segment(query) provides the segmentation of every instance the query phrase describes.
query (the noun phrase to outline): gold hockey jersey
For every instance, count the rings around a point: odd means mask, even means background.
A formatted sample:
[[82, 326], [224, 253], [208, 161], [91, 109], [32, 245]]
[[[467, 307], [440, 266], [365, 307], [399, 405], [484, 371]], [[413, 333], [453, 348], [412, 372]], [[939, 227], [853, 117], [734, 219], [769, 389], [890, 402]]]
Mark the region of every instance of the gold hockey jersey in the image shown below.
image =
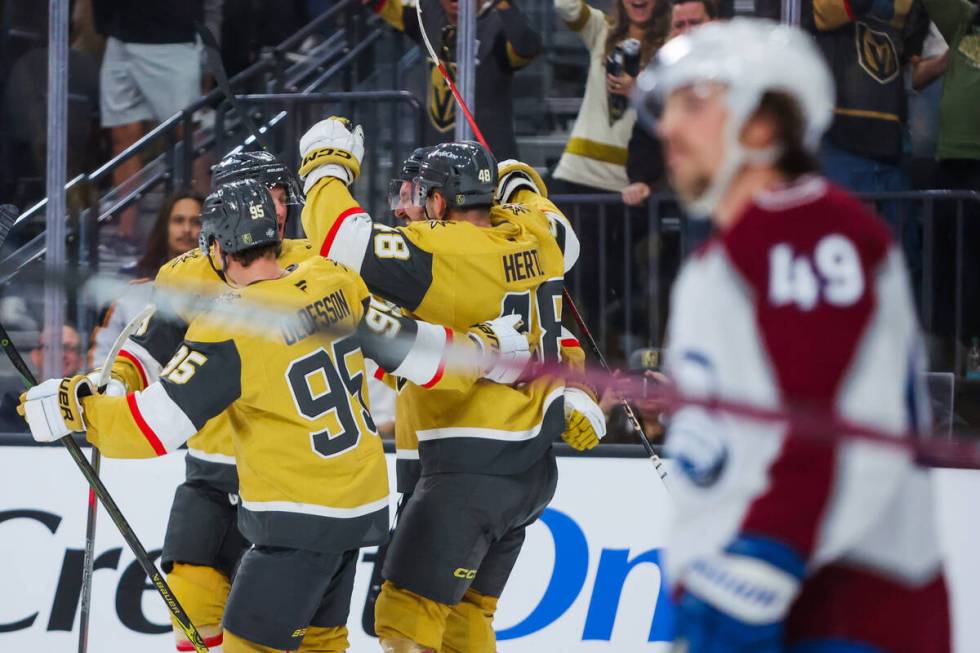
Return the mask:
[[[155, 300], [161, 308], [136, 335], [127, 341], [113, 366], [113, 374], [124, 380], [128, 390], [142, 390], [158, 378], [162, 368], [171, 358], [184, 339], [188, 325], [197, 315], [198, 307], [192, 301], [172, 302], [158, 295]], [[186, 467], [186, 479], [205, 482], [225, 492], [238, 493], [238, 481], [228, 416], [221, 414], [213, 418], [187, 442], [188, 452]], [[219, 278], [200, 249], [193, 249], [173, 259], [162, 266], [155, 280], [156, 287], [173, 290], [179, 293], [189, 293], [207, 290], [220, 293], [227, 289], [227, 285]], [[287, 239], [283, 241], [279, 261], [283, 267], [296, 264], [317, 255], [310, 242], [304, 239]]]
[[[409, 311], [415, 317], [461, 329], [509, 313], [521, 314], [541, 361], [560, 363], [562, 341], [569, 341], [561, 326], [563, 285], [566, 264], [555, 230], [572, 232], [567, 221], [549, 200], [531, 193], [533, 204], [494, 206], [491, 212], [492, 227], [483, 228], [464, 222], [440, 221], [419, 222], [393, 229], [373, 222], [338, 179], [324, 178], [308, 192], [302, 220], [308, 237], [324, 256], [343, 262], [359, 272], [373, 293]], [[466, 394], [426, 390], [405, 382], [397, 398], [396, 439], [401, 459], [411, 463], [411, 445], [417, 436], [422, 474], [456, 471], [505, 474], [521, 472], [540, 458], [564, 429], [564, 379], [548, 376], [514, 387], [480, 380]]]
[[[382, 446], [370, 414], [363, 355], [370, 355], [383, 369], [452, 394], [460, 394], [482, 374], [482, 362], [476, 363], [479, 347], [462, 334], [393, 314], [374, 304], [362, 279], [344, 265], [317, 257], [289, 268], [282, 278], [257, 283], [223, 296], [219, 302], [230, 305], [276, 307], [286, 317], [272, 327], [205, 313], [193, 319], [176, 354], [160, 372], [160, 380], [124, 397], [93, 396], [82, 400], [89, 440], [109, 457], [148, 457], [174, 451], [220, 413], [227, 419], [240, 480], [239, 528], [255, 544], [336, 552], [382, 542], [388, 530], [388, 481]], [[442, 374], [450, 346], [472, 349], [474, 364], [451, 375]]]

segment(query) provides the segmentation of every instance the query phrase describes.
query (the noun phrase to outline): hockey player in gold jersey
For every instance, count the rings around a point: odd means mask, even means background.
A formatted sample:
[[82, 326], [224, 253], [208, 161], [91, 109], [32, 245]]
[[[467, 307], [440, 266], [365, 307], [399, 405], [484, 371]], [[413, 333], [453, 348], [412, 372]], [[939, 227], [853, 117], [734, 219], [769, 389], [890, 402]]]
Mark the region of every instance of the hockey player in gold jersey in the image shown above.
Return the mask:
[[[176, 490], [164, 540], [161, 564], [176, 595], [212, 650], [221, 646], [222, 637], [221, 622], [234, 568], [249, 544], [237, 529], [238, 481], [228, 416], [222, 413], [209, 421], [187, 442], [186, 479]], [[158, 295], [154, 302], [169, 310], [157, 311], [137, 334], [126, 342], [113, 367], [113, 377], [125, 384], [125, 391], [141, 391], [158, 379], [161, 371], [184, 339], [189, 324], [196, 317], [197, 309], [192, 301], [171, 304]], [[289, 207], [302, 204], [302, 191], [296, 184], [294, 174], [270, 154], [261, 151], [230, 153], [212, 168], [212, 187], [217, 190], [226, 184], [252, 179], [266, 186], [275, 206], [277, 229], [283, 235]], [[199, 249], [194, 249], [163, 265], [154, 282], [159, 289], [181, 292], [225, 287], [219, 275]], [[297, 264], [318, 254], [306, 239], [283, 239], [278, 260], [283, 267]], [[180, 629], [175, 626], [177, 650], [189, 650], [190, 644]]]
[[[171, 452], [193, 436], [208, 420], [224, 412], [229, 421], [240, 480], [239, 528], [253, 545], [244, 555], [234, 579], [224, 616], [224, 650], [229, 653], [293, 650], [331, 652], [347, 650], [346, 623], [358, 547], [380, 543], [388, 528], [388, 483], [383, 451], [368, 409], [363, 355], [369, 355], [386, 371], [444, 392], [463, 393], [480, 378], [512, 383], [520, 372], [518, 363], [530, 358], [527, 339], [514, 331], [515, 317], [500, 318], [463, 333], [392, 314], [374, 304], [361, 278], [344, 265], [317, 257], [283, 269], [277, 259], [280, 242], [269, 193], [255, 181], [230, 184], [210, 195], [205, 205], [201, 245], [207, 259], [217, 258], [233, 291], [216, 300], [224, 307], [263, 305], [286, 316], [272, 330], [245, 326], [244, 320], [204, 313], [194, 318], [178, 351], [147, 389], [120, 397], [95, 395], [85, 376], [49, 380], [23, 395], [21, 408], [37, 441], [51, 441], [74, 431], [86, 431], [88, 439], [108, 457], [147, 457]], [[470, 350], [472, 365], [444, 373], [449, 345]]]
[[[417, 436], [422, 475], [403, 511], [382, 572], [386, 580], [376, 606], [376, 627], [384, 651], [494, 652], [492, 620], [496, 604], [522, 545], [525, 528], [538, 517], [553, 495], [557, 475], [550, 443], [563, 434], [581, 448], [593, 446], [605, 432], [604, 420], [592, 393], [551, 374], [514, 387], [477, 382], [467, 393], [426, 392], [415, 383], [405, 383], [397, 398], [396, 435], [401, 450], [406, 439]], [[574, 237], [557, 208], [541, 194], [528, 193], [529, 204], [495, 205], [497, 166], [487, 151], [475, 142], [437, 145], [423, 160], [416, 183], [417, 203], [429, 219], [394, 229], [375, 224], [351, 197], [347, 187], [358, 175], [363, 135], [359, 127], [344, 133], [331, 118], [312, 127], [301, 140], [301, 174], [307, 199], [303, 214], [304, 229], [319, 252], [359, 271], [371, 292], [408, 310], [413, 316], [460, 328], [502, 315], [520, 314], [541, 361], [553, 364], [562, 362], [561, 298], [565, 273], [574, 261], [558, 244], [557, 231]]]

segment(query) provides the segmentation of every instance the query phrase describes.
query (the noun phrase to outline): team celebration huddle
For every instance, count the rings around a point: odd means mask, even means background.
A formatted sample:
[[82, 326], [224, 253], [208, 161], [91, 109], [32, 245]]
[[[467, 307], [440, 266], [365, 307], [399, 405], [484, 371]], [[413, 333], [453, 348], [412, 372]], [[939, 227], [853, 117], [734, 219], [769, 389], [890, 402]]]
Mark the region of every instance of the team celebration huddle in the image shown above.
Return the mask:
[[[233, 151], [213, 167], [211, 192], [202, 203], [199, 246], [161, 265], [146, 305], [109, 369], [45, 380], [21, 395], [18, 409], [37, 442], [50, 443], [79, 433], [106, 458], [153, 458], [186, 448], [186, 477], [174, 495], [161, 558], [178, 651], [347, 652], [355, 573], [361, 548], [380, 546], [374, 614], [377, 648], [388, 653], [496, 653], [494, 617], [531, 525], [544, 514], [560, 483], [555, 447], [602, 451], [607, 425], [603, 397], [626, 401], [637, 389], [600, 366], [564, 286], [581, 261], [582, 241], [534, 167], [516, 159], [499, 160], [479, 141], [458, 141], [418, 148], [398, 167], [387, 193], [392, 216], [371, 216], [352, 194], [371, 135], [344, 117], [330, 116], [310, 126], [298, 143], [301, 165], [294, 171], [266, 151]], [[673, 614], [674, 650], [692, 653], [898, 653], [951, 651], [950, 611], [928, 472], [904, 443], [929, 425], [923, 348], [906, 263], [885, 222], [861, 201], [820, 175], [815, 154], [834, 117], [834, 82], [824, 57], [806, 32], [770, 21], [738, 18], [704, 25], [669, 40], [638, 75], [629, 100], [644, 131], [660, 140], [669, 184], [687, 212], [713, 228], [706, 242], [685, 260], [671, 291], [663, 370], [652, 390], [663, 399], [656, 419], [666, 426], [665, 445], [653, 455], [674, 507], [662, 567]], [[390, 480], [370, 385], [379, 382], [395, 393], [395, 474]], [[305, 239], [284, 238], [290, 205], [297, 209]], [[646, 520], [640, 503], [621, 518]]]

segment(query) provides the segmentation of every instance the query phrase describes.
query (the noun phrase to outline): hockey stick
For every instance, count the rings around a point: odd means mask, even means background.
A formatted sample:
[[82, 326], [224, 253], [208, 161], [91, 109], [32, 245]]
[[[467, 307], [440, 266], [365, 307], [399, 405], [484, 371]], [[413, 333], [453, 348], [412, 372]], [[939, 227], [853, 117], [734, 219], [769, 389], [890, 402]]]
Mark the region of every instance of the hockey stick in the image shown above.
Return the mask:
[[[94, 489], [90, 486], [89, 491], [84, 555], [80, 607], [78, 653], [87, 652], [89, 618], [93, 568], [97, 505]], [[156, 309], [151, 303], [137, 314], [124, 328], [115, 340], [102, 365], [97, 382], [97, 389], [107, 385], [111, 378], [111, 367], [128, 338], [139, 329], [144, 321]], [[101, 453], [97, 447], [92, 447], [91, 465], [96, 475], [100, 472]]]
[[[416, 2], [416, 12], [419, 29], [426, 49], [455, 98], [478, 141], [492, 154], [491, 150], [470, 111], [442, 62], [438, 57], [427, 36], [422, 17], [421, 2]], [[632, 408], [626, 400], [622, 398], [621, 403], [624, 407], [625, 413], [651, 461], [658, 475], [662, 480], [666, 480], [666, 471], [660, 458], [646, 437], [641, 425]], [[603, 369], [608, 372], [610, 369], [590, 330], [578, 310], [569, 292], [563, 287], [562, 295], [563, 301], [568, 307], [578, 327]]]
[[[59, 440], [65, 447], [105, 508], [107, 513], [115, 524], [143, 570], [155, 587], [182, 631], [198, 653], [206, 653], [208, 649], [197, 630], [187, 615], [159, 570], [150, 558], [147, 552], [113, 498], [94, 470], [78, 444], [68, 435]], [[38, 384], [36, 378], [11, 340], [1, 322], [0, 325], [0, 346], [29, 388]]]
[[[180, 628], [198, 653], [205, 653], [209, 650], [167, 583], [99, 477], [98, 473], [85, 456], [80, 447], [70, 435], [60, 439], [90, 485], [95, 496], [101, 501], [142, 568], [161, 596]], [[11, 340], [2, 323], [0, 323], [0, 346], [28, 388], [37, 385], [36, 378]], [[17, 209], [4, 204], [0, 209], [0, 246], [17, 216]], [[94, 549], [94, 519], [93, 515], [91, 538]], [[91, 551], [87, 540], [86, 547], [86, 556], [90, 558]]]
[[[637, 417], [632, 407], [625, 398], [621, 398], [620, 402], [628, 419], [642, 444], [660, 479], [666, 481], [667, 474], [661, 459], [647, 438]], [[611, 372], [608, 364], [567, 290], [563, 288], [563, 299], [567, 304], [575, 321], [601, 366], [607, 372]]]

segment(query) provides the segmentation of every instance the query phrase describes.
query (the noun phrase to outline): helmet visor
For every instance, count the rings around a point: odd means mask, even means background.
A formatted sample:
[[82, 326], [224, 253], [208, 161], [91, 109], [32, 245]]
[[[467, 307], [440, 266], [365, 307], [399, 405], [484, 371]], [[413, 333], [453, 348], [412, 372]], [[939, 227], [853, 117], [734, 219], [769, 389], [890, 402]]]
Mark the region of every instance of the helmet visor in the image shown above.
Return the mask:
[[396, 211], [403, 210], [414, 205], [414, 184], [413, 180], [399, 179], [392, 179], [389, 183], [387, 196], [388, 204], [388, 208], [392, 211]]
[[287, 205], [304, 205], [304, 197], [294, 176], [286, 169], [270, 171], [264, 175], [262, 180], [268, 188], [282, 187], [285, 191], [285, 196], [284, 203]]

